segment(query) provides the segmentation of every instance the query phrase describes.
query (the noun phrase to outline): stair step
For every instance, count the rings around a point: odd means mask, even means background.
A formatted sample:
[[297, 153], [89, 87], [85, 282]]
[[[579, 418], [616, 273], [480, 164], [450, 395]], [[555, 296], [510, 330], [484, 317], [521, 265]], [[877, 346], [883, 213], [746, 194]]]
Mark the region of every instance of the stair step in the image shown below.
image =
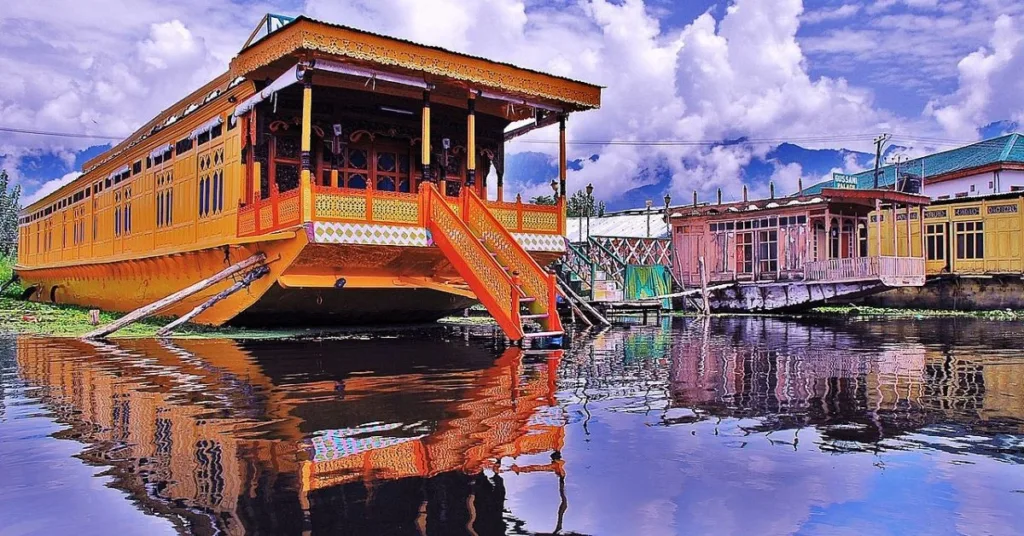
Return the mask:
[[520, 297], [520, 303], [527, 303], [536, 301], [536, 297]]
[[522, 336], [525, 338], [538, 338], [560, 336], [564, 335], [564, 331], [551, 331], [549, 332], [538, 332], [526, 333]]
[[536, 314], [524, 315], [520, 315], [520, 318], [526, 320], [533, 320], [546, 318], [549, 316], [546, 312], [545, 314]]

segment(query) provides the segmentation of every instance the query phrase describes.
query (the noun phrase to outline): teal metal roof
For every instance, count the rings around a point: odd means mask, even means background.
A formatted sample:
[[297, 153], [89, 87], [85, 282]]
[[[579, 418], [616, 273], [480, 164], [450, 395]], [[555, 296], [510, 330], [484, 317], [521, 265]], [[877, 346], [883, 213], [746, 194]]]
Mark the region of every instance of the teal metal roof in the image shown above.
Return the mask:
[[[931, 177], [980, 167], [1001, 162], [1024, 163], [1024, 135], [1013, 133], [976, 143], [910, 160], [899, 165], [899, 171], [902, 178], [908, 175]], [[856, 180], [858, 189], [869, 189], [874, 187], [874, 170], [870, 169], [862, 172], [846, 176], [835, 174], [833, 180], [823, 182], [804, 189], [804, 195], [819, 194], [822, 188], [834, 187], [837, 180]], [[891, 186], [896, 180], [896, 165], [887, 165], [879, 169], [879, 186]]]

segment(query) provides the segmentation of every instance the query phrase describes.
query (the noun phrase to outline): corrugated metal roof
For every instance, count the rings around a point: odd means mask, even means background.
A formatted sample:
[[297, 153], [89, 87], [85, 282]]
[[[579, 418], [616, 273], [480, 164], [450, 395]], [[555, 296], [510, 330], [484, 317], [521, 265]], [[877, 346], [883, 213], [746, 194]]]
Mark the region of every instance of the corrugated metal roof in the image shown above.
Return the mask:
[[[590, 236], [600, 236], [642, 238], [647, 237], [647, 225], [648, 217], [644, 215], [612, 215], [601, 217], [590, 217]], [[670, 234], [661, 214], [651, 213], [650, 220], [650, 228], [651, 238], [668, 238]], [[567, 218], [566, 237], [575, 242], [580, 239], [580, 225], [583, 224], [583, 236], [587, 235], [586, 224], [586, 218]]]
[[[910, 160], [899, 165], [901, 177], [908, 175], [932, 177], [985, 166], [1002, 162], [1024, 163], [1024, 136], [1014, 133], [982, 141], [954, 149], [928, 155]], [[880, 168], [879, 186], [891, 186], [896, 181], [896, 165], [888, 165]], [[871, 169], [851, 175], [857, 180], [859, 189], [868, 189], [874, 187], [874, 170]], [[822, 188], [832, 187], [835, 181], [826, 181], [804, 189], [804, 195], [819, 193]]]

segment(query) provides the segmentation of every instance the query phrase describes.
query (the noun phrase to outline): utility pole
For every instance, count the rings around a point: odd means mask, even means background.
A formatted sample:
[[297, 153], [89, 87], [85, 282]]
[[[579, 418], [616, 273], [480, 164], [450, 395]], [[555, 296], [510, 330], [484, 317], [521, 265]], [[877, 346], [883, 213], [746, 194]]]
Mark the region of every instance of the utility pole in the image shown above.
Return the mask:
[[891, 137], [891, 134], [884, 133], [874, 139], [874, 143], [876, 146], [876, 155], [874, 171], [874, 189], [879, 189], [879, 176], [882, 147]]

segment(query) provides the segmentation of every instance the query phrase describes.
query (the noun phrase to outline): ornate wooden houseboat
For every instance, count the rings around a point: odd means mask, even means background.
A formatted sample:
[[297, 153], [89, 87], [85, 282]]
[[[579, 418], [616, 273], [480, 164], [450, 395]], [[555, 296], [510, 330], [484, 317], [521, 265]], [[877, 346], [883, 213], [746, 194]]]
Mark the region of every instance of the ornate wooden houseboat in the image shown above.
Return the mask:
[[[544, 334], [562, 332], [555, 310], [555, 282], [545, 267], [564, 253], [565, 203], [565, 121], [569, 113], [599, 107], [601, 87], [484, 59], [301, 17], [293, 20], [267, 16], [267, 36], [249, 41], [231, 62], [229, 71], [164, 111], [111, 150], [86, 163], [83, 176], [26, 208], [21, 215], [19, 274], [36, 299], [126, 312], [164, 297], [261, 252], [269, 274], [199, 314], [194, 321], [215, 325], [227, 322], [403, 322], [434, 319], [480, 301], [512, 340], [523, 338], [523, 319], [538, 321]], [[506, 199], [503, 190], [503, 142], [517, 135], [548, 125], [559, 125], [560, 150], [557, 205], [543, 207]], [[166, 307], [161, 314], [180, 316], [227, 288], [228, 280]], [[496, 177], [497, 199], [486, 198], [488, 176]], [[511, 122], [531, 122], [506, 132]]]
[[669, 212], [673, 244], [672, 270], [678, 282], [690, 288], [701, 286], [701, 263], [707, 285], [721, 288], [712, 294], [712, 308], [722, 310], [775, 310], [867, 295], [895, 287], [924, 285], [925, 259], [905, 252], [880, 250], [877, 232], [873, 241], [869, 229], [869, 215], [874, 212], [906, 215], [929, 203], [927, 197], [888, 190], [859, 190], [826, 188], [816, 195], [722, 203], [698, 204], [695, 197], [692, 207], [672, 207]]

